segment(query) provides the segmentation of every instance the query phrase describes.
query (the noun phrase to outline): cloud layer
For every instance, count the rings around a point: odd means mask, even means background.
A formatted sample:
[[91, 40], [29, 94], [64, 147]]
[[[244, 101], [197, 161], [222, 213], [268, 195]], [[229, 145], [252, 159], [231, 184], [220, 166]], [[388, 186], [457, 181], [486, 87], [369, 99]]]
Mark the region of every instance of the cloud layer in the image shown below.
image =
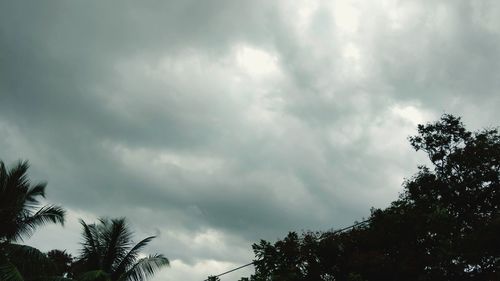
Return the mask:
[[67, 248], [77, 254], [79, 233], [78, 217], [91, 221], [100, 216], [127, 216], [138, 235], [158, 234], [149, 250], [163, 253], [172, 260], [172, 267], [159, 275], [156, 280], [198, 280], [251, 260], [251, 244], [259, 239], [277, 239], [290, 230], [337, 228], [368, 215], [370, 206], [382, 207], [397, 197], [403, 177], [409, 177], [426, 158], [411, 151], [405, 137], [414, 133], [416, 124], [433, 120], [445, 112], [461, 115], [472, 128], [498, 125], [500, 54], [500, 5], [494, 1], [382, 1], [375, 3], [352, 1], [160, 1], [136, 2], [0, 1], [0, 157], [9, 164], [18, 159], [30, 159], [33, 180], [48, 180], [48, 199], [69, 209], [68, 223], [64, 231], [54, 226], [43, 230], [28, 242], [45, 249]]

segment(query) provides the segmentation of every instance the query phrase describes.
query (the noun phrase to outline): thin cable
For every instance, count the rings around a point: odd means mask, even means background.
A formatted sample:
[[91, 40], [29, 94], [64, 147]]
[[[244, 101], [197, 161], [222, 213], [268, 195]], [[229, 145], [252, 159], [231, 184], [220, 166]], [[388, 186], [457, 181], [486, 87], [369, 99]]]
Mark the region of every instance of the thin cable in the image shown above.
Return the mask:
[[[346, 230], [357, 227], [370, 221], [372, 219], [366, 219], [366, 220], [359, 222], [358, 222], [354, 224], [335, 231], [330, 234], [335, 234], [340, 233]], [[219, 277], [224, 275], [238, 270], [243, 268], [254, 264], [256, 262], [254, 261], [253, 261], [249, 263], [230, 270], [214, 276], [209, 276], [212, 277]], [[208, 278], [203, 281], [207, 281], [210, 279]]]
[[371, 219], [372, 218], [359, 222], [358, 222], [354, 224], [343, 228], [335, 231], [330, 234], [335, 234], [343, 232], [346, 230], [357, 227], [358, 226], [362, 225], [370, 221]]
[[[243, 268], [254, 264], [254, 262], [252, 262], [247, 264], [246, 264], [236, 268], [230, 270], [214, 276], [210, 276], [213, 277], [219, 277], [226, 274], [230, 273]], [[208, 278], [203, 281], [207, 281], [209, 280]]]

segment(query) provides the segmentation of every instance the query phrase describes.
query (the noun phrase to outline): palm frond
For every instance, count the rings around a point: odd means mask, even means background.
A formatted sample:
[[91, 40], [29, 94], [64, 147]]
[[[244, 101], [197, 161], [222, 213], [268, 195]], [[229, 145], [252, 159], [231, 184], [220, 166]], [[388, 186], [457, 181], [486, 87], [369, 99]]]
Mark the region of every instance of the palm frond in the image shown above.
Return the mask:
[[73, 259], [72, 255], [68, 253], [64, 250], [53, 249], [46, 253], [47, 257], [53, 262], [55, 270], [54, 272], [56, 276], [65, 276], [66, 274], [71, 272], [71, 267], [73, 263]]
[[140, 259], [135, 265], [118, 279], [120, 281], [143, 281], [152, 276], [160, 269], [164, 267], [169, 266], [169, 260], [162, 255], [154, 255], [144, 258]]
[[47, 223], [58, 223], [64, 226], [66, 211], [62, 207], [54, 205], [49, 205], [41, 208], [31, 217], [26, 219], [25, 223], [30, 223], [31, 225], [36, 226], [43, 225]]
[[143, 248], [153, 239], [157, 236], [151, 236], [142, 240], [135, 245], [127, 254], [121, 261], [114, 271], [114, 275], [118, 276], [122, 275], [125, 271], [131, 267], [137, 259], [140, 251]]
[[95, 224], [88, 225], [80, 218], [80, 223], [83, 228], [83, 240], [82, 245], [83, 247], [80, 255], [80, 259], [85, 260], [88, 265], [92, 267], [97, 267], [101, 264], [100, 259], [102, 252], [99, 241], [99, 233]]
[[5, 281], [24, 281], [24, 280], [21, 274], [14, 264], [9, 261], [5, 256], [0, 254], [0, 280]]
[[94, 270], [83, 273], [76, 278], [79, 281], [105, 281], [110, 280], [110, 278], [108, 274], [105, 271], [101, 270]]
[[64, 225], [65, 210], [61, 207], [53, 205], [49, 205], [41, 208], [34, 214], [31, 216], [27, 215], [23, 218], [19, 224], [16, 235], [15, 239], [22, 239], [31, 236], [34, 231], [37, 227], [45, 225], [51, 223], [58, 223]]
[[7, 243], [3, 245], [3, 249], [8, 257], [12, 258], [21, 259], [31, 263], [46, 263], [50, 261], [46, 255], [42, 252], [36, 248], [26, 245], [17, 244], [13, 243]]
[[81, 219], [79, 221], [83, 228], [83, 234], [82, 234], [84, 239], [83, 243], [82, 243], [84, 247], [89, 247], [94, 251], [96, 251], [96, 242], [93, 233], [92, 229], [91, 229], [93, 225], [89, 225], [85, 223], [86, 222]]
[[30, 246], [10, 243], [5, 245], [4, 246], [4, 250], [7, 257], [9, 261], [13, 263], [17, 268], [26, 278], [29, 277], [50, 275], [55, 273], [56, 266], [50, 258], [39, 250]]
[[21, 190], [25, 193], [28, 189], [30, 182], [27, 176], [27, 171], [29, 167], [29, 165], [28, 161], [20, 161], [13, 167], [7, 172], [6, 182], [5, 182], [7, 189], [14, 189]]
[[47, 184], [45, 182], [43, 183], [39, 183], [29, 188], [26, 194], [26, 201], [27, 201], [31, 203], [38, 203], [38, 199], [35, 197], [40, 197], [38, 196], [45, 198], [45, 189]]
[[3, 161], [0, 160], [0, 192], [4, 193], [4, 188], [6, 187], [5, 182], [8, 175], [8, 173], [5, 165]]
[[156, 255], [138, 260], [139, 253], [155, 236], [145, 238], [135, 245], [132, 242], [132, 233], [129, 229], [124, 218], [112, 219], [104, 218], [100, 218], [99, 223], [88, 225], [81, 219], [80, 222], [84, 228], [83, 233], [83, 248], [79, 259], [75, 262], [78, 266], [73, 268], [74, 272], [84, 273], [93, 270], [99, 270], [107, 274], [107, 278], [114, 281], [121, 280], [142, 281], [151, 276], [162, 267], [170, 265], [168, 259], [161, 255]]
[[116, 267], [119, 262], [125, 257], [131, 245], [131, 233], [127, 226], [126, 222], [124, 218], [112, 219], [110, 224], [107, 228], [103, 229], [102, 237], [103, 237], [104, 246], [106, 250], [106, 254], [104, 258], [103, 265], [103, 269], [109, 272], [111, 271], [112, 267]]

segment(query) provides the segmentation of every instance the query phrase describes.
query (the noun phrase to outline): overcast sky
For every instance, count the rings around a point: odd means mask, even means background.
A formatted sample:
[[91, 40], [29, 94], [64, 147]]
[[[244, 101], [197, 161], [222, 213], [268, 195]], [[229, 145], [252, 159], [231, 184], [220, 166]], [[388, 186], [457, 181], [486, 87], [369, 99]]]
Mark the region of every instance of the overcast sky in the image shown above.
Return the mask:
[[[30, 177], [35, 181], [48, 181], [48, 202], [63, 205], [68, 211], [66, 227], [46, 227], [26, 242], [43, 250], [67, 249], [76, 255], [80, 236], [79, 217], [91, 223], [98, 217], [126, 216], [139, 239], [152, 234], [158, 235], [146, 252], [166, 254], [172, 266], [156, 275], [154, 281], [199, 281], [252, 260], [251, 244], [262, 238], [274, 241], [292, 230], [325, 230], [344, 226], [369, 215], [370, 207], [383, 207], [398, 197], [404, 177], [411, 177], [419, 163], [425, 163], [425, 156], [411, 150], [407, 140], [419, 123], [435, 120], [444, 112], [459, 115], [470, 129], [498, 125], [500, 98], [500, 1], [466, 1], [382, 1], [271, 1], [267, 0], [237, 1], [0, 1], [0, 159], [11, 164], [22, 158], [31, 162]], [[229, 275], [221, 280], [236, 280], [249, 270]]]

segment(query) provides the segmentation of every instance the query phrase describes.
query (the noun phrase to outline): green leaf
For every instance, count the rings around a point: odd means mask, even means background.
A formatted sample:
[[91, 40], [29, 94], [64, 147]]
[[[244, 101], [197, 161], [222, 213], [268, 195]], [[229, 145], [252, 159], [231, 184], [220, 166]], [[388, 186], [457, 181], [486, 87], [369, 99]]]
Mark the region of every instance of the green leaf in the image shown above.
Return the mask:
[[4, 257], [0, 260], [0, 280], [5, 281], [24, 281], [24, 280], [16, 266], [10, 262]]

